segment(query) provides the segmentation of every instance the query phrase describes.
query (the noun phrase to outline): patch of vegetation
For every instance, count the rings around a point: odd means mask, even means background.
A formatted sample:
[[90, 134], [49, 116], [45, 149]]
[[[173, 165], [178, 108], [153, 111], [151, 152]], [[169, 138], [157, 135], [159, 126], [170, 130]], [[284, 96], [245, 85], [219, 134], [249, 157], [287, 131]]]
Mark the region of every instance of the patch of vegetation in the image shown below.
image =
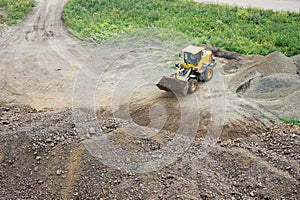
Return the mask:
[[70, 0], [66, 5], [63, 14], [63, 18], [67, 26], [81, 36], [97, 42], [100, 42], [126, 32], [133, 32], [138, 28], [152, 27], [163, 28], [183, 33], [192, 38], [196, 39], [198, 44], [206, 44], [245, 54], [258, 54], [265, 55], [276, 50], [290, 56], [300, 53], [300, 13], [278, 12], [251, 8], [247, 9], [229, 6], [196, 3], [190, 0], [147, 0], [143, 1], [137, 0]]
[[11, 25], [17, 23], [18, 20], [22, 19], [33, 9], [35, 1], [33, 0], [0, 0], [0, 8], [2, 8], [4, 9], [6, 14], [4, 15], [0, 15], [0, 24], [7, 23], [5, 24]]
[[285, 123], [288, 124], [293, 124], [299, 126], [300, 126], [300, 118], [292, 117], [274, 117], [273, 115], [273, 117], [265, 115], [260, 116], [265, 119], [276, 121], [280, 121]]
[[296, 118], [289, 118], [281, 117], [283, 118], [278, 118], [285, 123], [292, 124], [299, 126], [300, 126], [300, 119]]

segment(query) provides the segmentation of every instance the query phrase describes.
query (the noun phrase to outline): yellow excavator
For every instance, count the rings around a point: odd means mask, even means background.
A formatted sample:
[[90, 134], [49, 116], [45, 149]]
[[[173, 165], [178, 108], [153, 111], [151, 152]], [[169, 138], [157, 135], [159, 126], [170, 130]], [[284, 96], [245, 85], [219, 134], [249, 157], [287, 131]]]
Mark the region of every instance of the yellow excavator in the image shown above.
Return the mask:
[[213, 70], [216, 65], [216, 61], [211, 51], [206, 50], [202, 47], [194, 46], [195, 45], [190, 45], [185, 48], [182, 51], [178, 56], [183, 57], [183, 61], [174, 65], [178, 68], [177, 72], [170, 77], [163, 76], [160, 81], [156, 84], [158, 88], [162, 90], [169, 91], [177, 95], [185, 95], [190, 94], [196, 91], [199, 81], [203, 81], [206, 82], [210, 80], [213, 76]]

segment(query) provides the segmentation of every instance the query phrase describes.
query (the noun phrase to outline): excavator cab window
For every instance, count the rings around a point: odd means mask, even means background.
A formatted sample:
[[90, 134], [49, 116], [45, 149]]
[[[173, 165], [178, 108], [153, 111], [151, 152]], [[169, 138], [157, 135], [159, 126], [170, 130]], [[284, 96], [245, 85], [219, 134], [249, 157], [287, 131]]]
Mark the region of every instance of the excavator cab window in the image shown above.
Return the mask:
[[194, 64], [192, 65], [197, 66], [202, 57], [203, 53], [202, 51], [196, 54], [194, 54], [186, 52], [184, 54], [184, 62], [190, 64]]
[[196, 59], [195, 65], [199, 65], [198, 64], [201, 59], [203, 54], [202, 51], [198, 53], [195, 55], [195, 61]]
[[193, 64], [194, 66], [196, 62], [197, 64], [196, 60], [196, 56], [193, 54], [186, 52], [184, 52], [184, 62], [188, 64]]

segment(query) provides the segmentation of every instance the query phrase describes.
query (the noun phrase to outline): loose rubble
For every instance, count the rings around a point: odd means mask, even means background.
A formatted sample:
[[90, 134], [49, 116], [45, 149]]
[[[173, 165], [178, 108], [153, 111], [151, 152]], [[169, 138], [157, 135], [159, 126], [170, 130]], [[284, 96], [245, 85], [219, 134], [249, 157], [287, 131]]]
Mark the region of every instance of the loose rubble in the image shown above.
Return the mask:
[[[56, 111], [39, 111], [26, 107], [6, 104], [0, 106], [2, 119], [11, 122], [7, 125], [1, 125], [0, 144], [0, 197], [11, 199], [23, 198], [30, 199], [135, 199], [278, 199], [299, 199], [300, 179], [300, 127], [294, 125], [277, 123], [266, 129], [257, 129], [263, 131], [244, 137], [222, 137], [211, 149], [206, 156], [202, 157], [201, 147], [203, 139], [200, 135], [196, 137], [192, 145], [183, 156], [175, 162], [156, 171], [142, 174], [115, 170], [105, 165], [99, 160], [91, 155], [83, 146], [79, 134], [73, 134], [76, 127], [72, 122], [72, 112], [68, 109]], [[103, 134], [112, 134], [123, 122], [116, 119], [109, 119], [102, 124]], [[135, 145], [145, 151], [154, 151], [162, 147], [152, 141], [140, 139]], [[114, 140], [116, 144], [122, 140]], [[231, 130], [227, 128], [225, 132]]]

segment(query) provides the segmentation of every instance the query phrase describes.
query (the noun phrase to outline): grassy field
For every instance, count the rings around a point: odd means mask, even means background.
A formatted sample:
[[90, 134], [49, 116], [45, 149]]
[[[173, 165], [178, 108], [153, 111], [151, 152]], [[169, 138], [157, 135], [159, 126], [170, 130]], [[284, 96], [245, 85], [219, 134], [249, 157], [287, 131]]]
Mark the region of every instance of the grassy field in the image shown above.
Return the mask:
[[11, 25], [17, 23], [18, 20], [22, 19], [33, 9], [35, 0], [0, 0], [0, 8], [4, 9], [5, 15], [1, 15], [0, 13], [0, 24], [7, 23], [5, 24]]
[[245, 54], [260, 54], [265, 55], [273, 51], [277, 50], [289, 56], [300, 53], [300, 14], [296, 13], [267, 11], [258, 9], [244, 9], [235, 7], [215, 5], [203, 4], [196, 3], [192, 1], [172, 0], [100, 0], [70, 0], [65, 7], [63, 14], [63, 18], [66, 24], [77, 33], [84, 37], [97, 42], [103, 41], [125, 32], [133, 32], [136, 28], [153, 27], [164, 28], [183, 33], [192, 38], [197, 40], [199, 44], [207, 44], [223, 48]]

